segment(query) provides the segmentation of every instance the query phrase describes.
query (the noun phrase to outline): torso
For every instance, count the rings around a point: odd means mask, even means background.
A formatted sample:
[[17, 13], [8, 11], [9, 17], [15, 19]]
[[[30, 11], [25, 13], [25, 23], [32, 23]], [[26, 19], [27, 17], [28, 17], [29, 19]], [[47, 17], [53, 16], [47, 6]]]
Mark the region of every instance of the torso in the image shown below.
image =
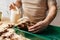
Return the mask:
[[47, 0], [22, 0], [22, 4], [24, 13], [24, 16], [26, 16], [32, 20], [30, 21], [37, 22], [44, 20], [46, 16], [47, 6]]

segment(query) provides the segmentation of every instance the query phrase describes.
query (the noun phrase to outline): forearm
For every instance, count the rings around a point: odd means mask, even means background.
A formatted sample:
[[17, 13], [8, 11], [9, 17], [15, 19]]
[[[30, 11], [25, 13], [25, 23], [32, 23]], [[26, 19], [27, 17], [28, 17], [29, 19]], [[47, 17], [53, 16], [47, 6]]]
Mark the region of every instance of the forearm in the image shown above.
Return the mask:
[[49, 25], [51, 23], [56, 16], [57, 12], [57, 7], [55, 6], [51, 6], [53, 7], [50, 7], [48, 14], [44, 21], [48, 23]]

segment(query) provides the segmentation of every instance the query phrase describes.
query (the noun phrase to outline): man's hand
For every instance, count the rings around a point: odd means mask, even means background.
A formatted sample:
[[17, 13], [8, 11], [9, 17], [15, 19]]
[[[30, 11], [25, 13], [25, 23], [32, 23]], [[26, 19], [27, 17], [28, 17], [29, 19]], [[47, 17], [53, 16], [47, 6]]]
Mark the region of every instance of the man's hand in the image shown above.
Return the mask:
[[10, 3], [9, 9], [11, 10], [12, 9], [16, 10], [15, 4], [13, 2], [11, 5]]
[[35, 26], [28, 27], [29, 31], [35, 33], [39, 31], [41, 31], [47, 27], [47, 25], [51, 23], [56, 16], [57, 12], [57, 7], [56, 0], [48, 0], [48, 7], [49, 11], [48, 9], [48, 14], [46, 18], [45, 17], [44, 21], [41, 21], [34, 25]]
[[41, 21], [39, 22], [34, 25], [30, 27], [28, 27], [28, 30], [33, 33], [35, 33], [41, 31], [47, 27], [48, 25], [48, 23], [44, 21]]
[[27, 29], [27, 27], [30, 23], [30, 22], [29, 18], [25, 17], [21, 18], [17, 21], [19, 23], [16, 25], [20, 27], [18, 28], [25, 30], [23, 29]]

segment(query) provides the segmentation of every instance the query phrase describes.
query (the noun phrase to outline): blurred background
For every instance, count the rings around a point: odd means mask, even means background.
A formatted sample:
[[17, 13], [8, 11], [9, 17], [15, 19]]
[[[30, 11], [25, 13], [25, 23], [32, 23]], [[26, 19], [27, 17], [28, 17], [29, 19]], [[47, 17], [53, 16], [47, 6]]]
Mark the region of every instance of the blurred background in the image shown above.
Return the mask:
[[[0, 0], [0, 12], [1, 10], [3, 14], [2, 17], [4, 17], [9, 18], [10, 16], [10, 14], [9, 7], [8, 7], [10, 3], [16, 1], [14, 0]], [[57, 2], [58, 10], [56, 18], [52, 21], [51, 25], [53, 25], [60, 26], [60, 0], [56, 0]]]

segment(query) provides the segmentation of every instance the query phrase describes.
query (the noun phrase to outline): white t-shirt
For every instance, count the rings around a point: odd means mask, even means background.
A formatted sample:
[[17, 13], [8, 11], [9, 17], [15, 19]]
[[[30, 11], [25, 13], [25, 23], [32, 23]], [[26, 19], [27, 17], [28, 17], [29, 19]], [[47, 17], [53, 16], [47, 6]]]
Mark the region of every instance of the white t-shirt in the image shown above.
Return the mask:
[[52, 1], [48, 0], [22, 0], [22, 4], [24, 16], [28, 17], [32, 22], [38, 22], [44, 20], [46, 17], [47, 8], [49, 8], [47, 6], [49, 1], [50, 2], [52, 3], [56, 1], [50, 0]]

